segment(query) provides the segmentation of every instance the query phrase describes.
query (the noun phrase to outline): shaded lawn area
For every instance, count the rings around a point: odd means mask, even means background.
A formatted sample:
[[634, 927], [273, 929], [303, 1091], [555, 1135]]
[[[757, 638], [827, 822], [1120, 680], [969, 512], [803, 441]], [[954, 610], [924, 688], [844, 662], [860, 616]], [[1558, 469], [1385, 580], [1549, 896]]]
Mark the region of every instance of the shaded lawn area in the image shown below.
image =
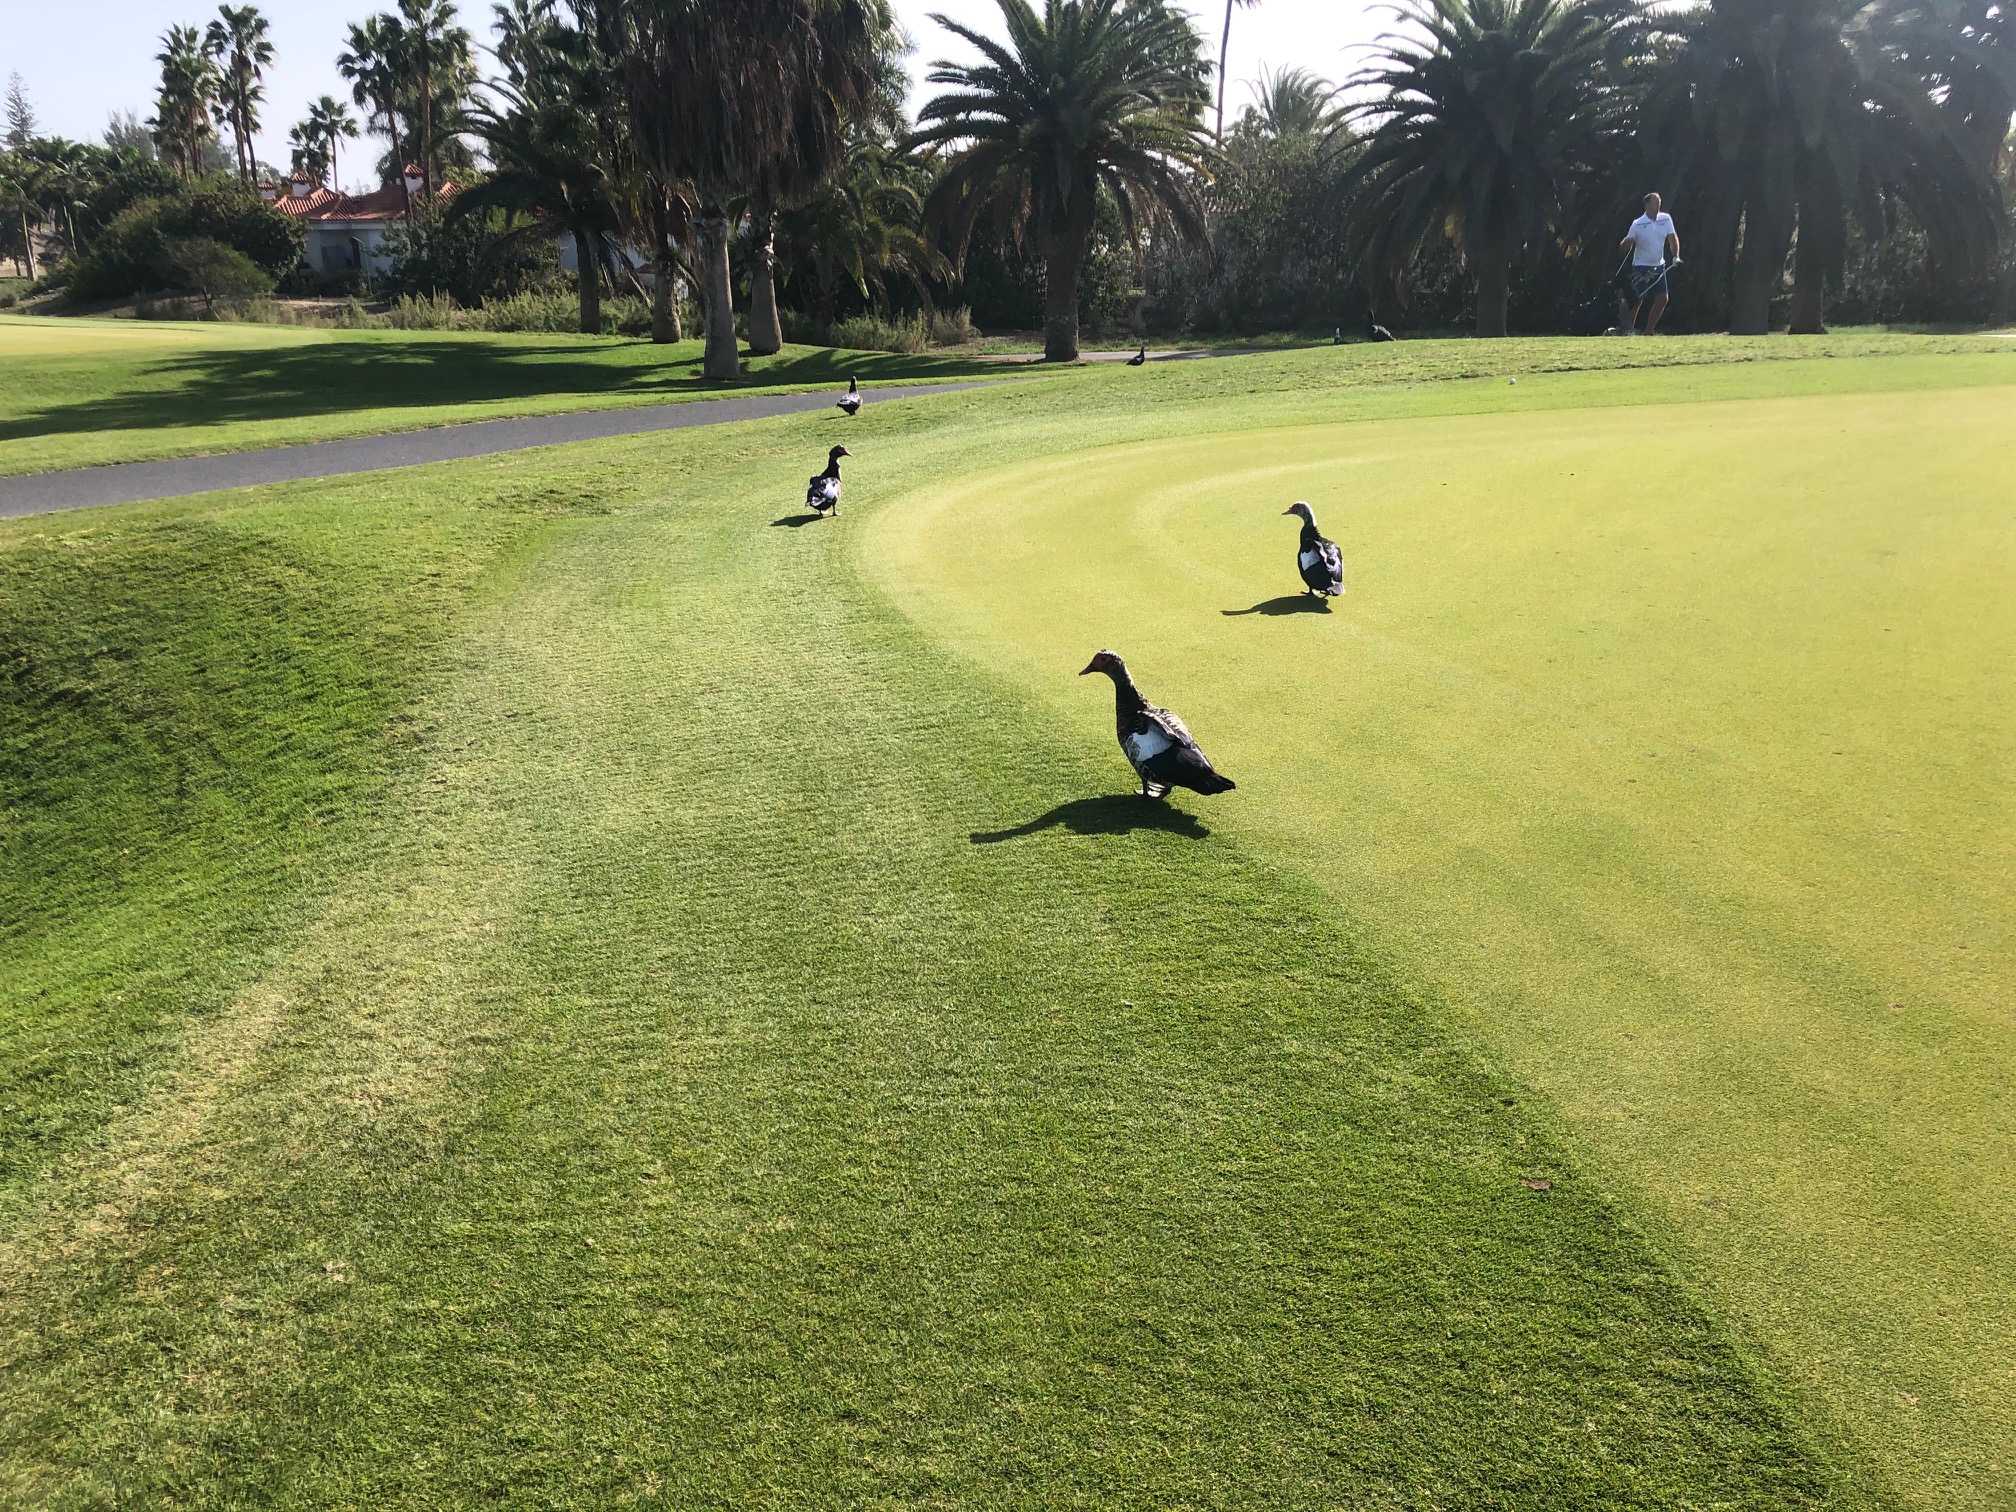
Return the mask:
[[872, 385], [972, 376], [1004, 377], [1002, 366], [963, 358], [790, 347], [770, 358], [745, 358], [744, 381], [726, 386], [700, 377], [700, 342], [663, 346], [628, 338], [369, 331], [0, 317], [0, 474], [245, 449], [481, 419], [832, 386], [838, 391], [852, 375]]

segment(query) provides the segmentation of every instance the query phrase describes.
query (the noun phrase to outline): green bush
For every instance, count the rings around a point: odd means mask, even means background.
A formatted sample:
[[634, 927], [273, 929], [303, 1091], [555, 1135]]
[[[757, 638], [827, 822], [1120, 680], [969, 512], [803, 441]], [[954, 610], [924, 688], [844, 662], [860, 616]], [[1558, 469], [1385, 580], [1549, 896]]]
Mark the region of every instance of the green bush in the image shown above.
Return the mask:
[[271, 296], [273, 281], [243, 253], [205, 236], [167, 242], [164, 247], [167, 263], [179, 277], [179, 284], [196, 292], [202, 298], [206, 312], [214, 314], [220, 303], [239, 305], [261, 297]]
[[71, 299], [85, 302], [183, 286], [169, 248], [174, 243], [205, 239], [239, 253], [271, 280], [298, 262], [306, 231], [296, 220], [264, 204], [252, 190], [238, 184], [211, 184], [190, 193], [139, 199], [116, 214], [72, 267], [68, 288]]
[[853, 350], [875, 350], [918, 354], [929, 349], [930, 343], [929, 325], [921, 312], [888, 320], [874, 315], [854, 316], [835, 322], [830, 330], [829, 341], [832, 346]]

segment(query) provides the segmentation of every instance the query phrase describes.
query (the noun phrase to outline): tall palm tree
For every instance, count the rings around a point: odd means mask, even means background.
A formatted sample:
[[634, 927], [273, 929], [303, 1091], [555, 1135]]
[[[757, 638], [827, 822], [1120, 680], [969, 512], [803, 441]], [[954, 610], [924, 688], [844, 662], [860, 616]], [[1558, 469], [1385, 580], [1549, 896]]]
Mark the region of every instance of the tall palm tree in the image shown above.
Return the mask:
[[213, 61], [205, 52], [202, 34], [193, 27], [171, 26], [162, 38], [163, 51], [155, 56], [162, 69], [155, 116], [150, 123], [165, 158], [178, 162], [185, 174], [193, 178], [202, 172], [203, 150], [211, 135], [210, 120], [219, 82]]
[[248, 182], [257, 174], [252, 138], [258, 124], [258, 106], [263, 100], [262, 71], [273, 62], [275, 50], [268, 36], [268, 22], [254, 5], [233, 6], [225, 3], [219, 7], [219, 17], [209, 23], [204, 42], [205, 53], [219, 64], [218, 103], [233, 133], [240, 177]]
[[353, 102], [368, 112], [369, 125], [389, 137], [394, 176], [407, 156], [407, 146], [400, 129], [400, 88], [404, 42], [403, 32], [397, 19], [380, 13], [348, 26], [345, 49], [337, 57], [338, 72], [351, 83]]
[[292, 172], [305, 178], [312, 184], [321, 184], [328, 180], [332, 165], [328, 149], [318, 133], [304, 120], [295, 124], [289, 131], [290, 163]]
[[776, 297], [775, 229], [778, 209], [802, 203], [837, 173], [846, 161], [846, 127], [876, 113], [886, 62], [905, 45], [883, 3], [818, 6], [809, 7], [813, 45], [798, 85], [804, 100], [813, 107], [805, 130], [798, 130], [759, 163], [749, 187], [748, 235], [750, 300], [747, 341], [752, 355], [770, 355], [782, 347], [781, 319]]
[[1882, 226], [1885, 197], [1908, 204], [1943, 262], [1963, 268], [1985, 264], [1997, 239], [1997, 194], [1986, 164], [1969, 150], [1960, 113], [1942, 108], [1932, 81], [1914, 68], [1908, 50], [1895, 45], [1875, 9], [1851, 0], [1716, 0], [1681, 21], [1684, 48], [1648, 118], [1660, 139], [1676, 144], [1674, 173], [1693, 204], [1710, 268], [1731, 267], [1730, 330], [1740, 334], [1763, 334], [1790, 250], [1794, 275], [1791, 322], [1794, 331], [1823, 330], [1826, 286], [1840, 277], [1851, 213], [1869, 229]]
[[631, 128], [639, 156], [663, 184], [690, 184], [694, 191], [707, 331], [703, 372], [717, 381], [740, 377], [729, 258], [731, 202], [793, 156], [806, 165], [835, 165], [841, 157], [846, 115], [863, 104], [850, 96], [859, 76], [845, 61], [872, 26], [868, 0], [592, 0], [599, 24], [623, 67]]
[[451, 0], [399, 0], [398, 20], [403, 42], [400, 57], [404, 65], [406, 86], [417, 103], [418, 157], [426, 183], [426, 193], [432, 194], [440, 177], [441, 163], [436, 130], [443, 108], [459, 104], [473, 78], [471, 33], [456, 22], [457, 11]]
[[309, 105], [306, 116], [296, 129], [308, 140], [317, 144], [326, 160], [331, 188], [340, 188], [340, 141], [345, 138], [356, 140], [360, 135], [359, 127], [348, 106], [326, 93]]
[[1217, 68], [1217, 84], [1215, 120], [1215, 133], [1222, 138], [1224, 131], [1224, 117], [1226, 74], [1229, 62], [1229, 39], [1234, 7], [1255, 8], [1261, 0], [1226, 0], [1224, 19], [1221, 35], [1221, 45]]
[[1210, 152], [1200, 124], [1208, 98], [1195, 33], [1184, 16], [1149, 0], [1046, 0], [1040, 16], [1026, 0], [999, 0], [1008, 38], [999, 42], [936, 15], [934, 19], [983, 54], [979, 65], [936, 63], [928, 81], [952, 88], [924, 105], [912, 143], [928, 144], [944, 157], [944, 172], [926, 205], [929, 223], [949, 225], [961, 260], [978, 219], [991, 208], [1002, 240], [1032, 238], [1045, 272], [1045, 359], [1075, 362], [1079, 349], [1078, 291], [1091, 249], [1102, 193], [1111, 197], [1128, 232], [1164, 223], [1192, 245], [1207, 245], [1208, 231], [1196, 184]]
[[1477, 336], [1505, 336], [1510, 274], [1515, 261], [1579, 224], [1576, 184], [1622, 150], [1626, 101], [1614, 83], [1615, 65], [1630, 47], [1637, 15], [1629, 0], [1411, 0], [1402, 13], [1413, 30], [1383, 39], [1383, 56], [1351, 81], [1364, 100], [1350, 114], [1370, 128], [1342, 189], [1355, 224], [1354, 249], [1361, 267], [1402, 287], [1408, 269], [1437, 243], [1454, 242], [1475, 282]]
[[568, 98], [536, 100], [507, 82], [491, 86], [503, 102], [502, 110], [483, 101], [467, 113], [472, 128], [484, 143], [494, 170], [480, 182], [454, 197], [449, 210], [451, 220], [498, 210], [524, 219], [491, 247], [492, 256], [524, 241], [571, 238], [576, 249], [580, 331], [589, 335], [601, 332], [600, 282], [620, 254], [623, 227], [617, 197], [617, 178], [591, 117]]

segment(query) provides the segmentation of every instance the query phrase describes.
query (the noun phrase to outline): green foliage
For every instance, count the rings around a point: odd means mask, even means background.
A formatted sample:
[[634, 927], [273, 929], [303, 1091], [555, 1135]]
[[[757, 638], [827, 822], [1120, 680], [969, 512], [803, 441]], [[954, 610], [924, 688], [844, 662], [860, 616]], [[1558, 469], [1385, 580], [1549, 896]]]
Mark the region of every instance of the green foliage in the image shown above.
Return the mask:
[[1100, 228], [1102, 205], [1111, 205], [1128, 238], [1156, 228], [1198, 246], [1209, 240], [1197, 179], [1210, 156], [1200, 123], [1207, 96], [1197, 34], [1185, 15], [1161, 4], [1122, 5], [1119, 0], [1050, 0], [1040, 17], [1026, 0], [1000, 0], [1006, 43], [949, 21], [943, 24], [983, 56], [979, 65], [939, 62], [929, 79], [951, 89], [924, 105], [912, 141], [944, 152], [943, 171], [927, 202], [927, 224], [948, 227], [955, 254], [962, 257], [981, 218], [991, 217], [999, 243], [1030, 244], [1044, 263], [1046, 354], [1052, 361], [1077, 359], [1080, 281]]
[[392, 295], [448, 295], [458, 303], [471, 307], [497, 297], [510, 297], [551, 284], [559, 275], [558, 250], [549, 237], [513, 236], [504, 211], [474, 207], [447, 214], [432, 200], [417, 205], [410, 221], [396, 222], [385, 231], [384, 246], [391, 259], [384, 286]]
[[271, 281], [298, 263], [306, 233], [300, 222], [262, 203], [253, 189], [228, 179], [213, 179], [193, 190], [166, 197], [141, 198], [115, 214], [74, 267], [68, 288], [72, 299], [84, 302], [116, 298], [176, 286], [176, 271], [167, 244], [194, 238], [212, 240], [244, 256]]
[[97, 180], [77, 217], [77, 228], [81, 241], [87, 249], [119, 213], [139, 200], [149, 198], [173, 198], [185, 192], [185, 180], [172, 166], [158, 159], [148, 159], [134, 155], [119, 157]]
[[199, 294], [207, 311], [214, 313], [219, 303], [241, 304], [272, 292], [273, 281], [242, 253], [206, 236], [164, 241], [163, 250], [165, 263], [177, 275], [180, 285]]

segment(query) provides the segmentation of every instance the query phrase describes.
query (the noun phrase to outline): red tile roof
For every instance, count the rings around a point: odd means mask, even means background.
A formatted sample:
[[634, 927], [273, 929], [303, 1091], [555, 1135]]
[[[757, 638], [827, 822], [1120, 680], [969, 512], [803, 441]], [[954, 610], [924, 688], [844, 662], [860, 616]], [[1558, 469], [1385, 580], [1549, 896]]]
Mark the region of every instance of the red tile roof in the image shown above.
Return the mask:
[[[389, 221], [403, 218], [408, 201], [402, 184], [389, 184], [367, 195], [355, 196], [318, 185], [302, 198], [286, 193], [274, 202], [274, 208], [304, 221], [367, 220]], [[453, 196], [458, 186], [449, 183], [436, 191], [437, 198], [445, 200]]]

